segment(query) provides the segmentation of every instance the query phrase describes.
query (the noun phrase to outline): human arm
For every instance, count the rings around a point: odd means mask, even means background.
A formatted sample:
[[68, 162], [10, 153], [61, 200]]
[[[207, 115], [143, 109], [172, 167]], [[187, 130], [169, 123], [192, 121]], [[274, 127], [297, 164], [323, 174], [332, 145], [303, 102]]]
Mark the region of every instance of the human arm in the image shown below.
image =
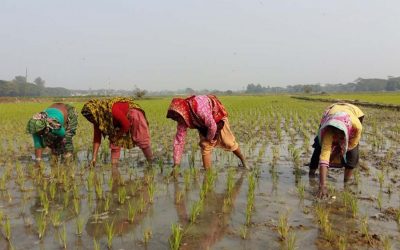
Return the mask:
[[348, 150], [352, 150], [353, 149], [358, 145], [361, 138], [362, 130], [362, 125], [359, 119], [355, 117], [351, 117], [352, 123], [352, 135], [349, 139]]
[[319, 163], [319, 174], [320, 172], [319, 179], [320, 183], [319, 184], [319, 188], [318, 197], [323, 198], [327, 196], [328, 195], [326, 182], [330, 158], [333, 139], [333, 132], [332, 130], [328, 128], [322, 139], [321, 151]]
[[174, 167], [178, 166], [180, 164], [184, 148], [185, 140], [187, 132], [187, 127], [185, 124], [179, 123], [178, 122], [176, 135], [174, 141], [173, 157], [174, 163]]
[[94, 132], [93, 137], [93, 146], [92, 161], [93, 166], [96, 163], [98, 151], [101, 143], [101, 132], [98, 126], [94, 124], [93, 125]]

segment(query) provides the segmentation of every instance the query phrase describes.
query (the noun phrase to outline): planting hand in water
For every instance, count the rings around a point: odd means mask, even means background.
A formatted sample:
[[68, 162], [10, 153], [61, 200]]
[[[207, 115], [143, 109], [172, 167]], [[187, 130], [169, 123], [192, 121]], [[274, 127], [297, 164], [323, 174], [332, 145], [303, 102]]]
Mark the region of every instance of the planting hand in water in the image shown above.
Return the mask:
[[149, 164], [151, 164], [153, 159], [148, 122], [146, 118], [145, 113], [142, 108], [131, 99], [116, 97], [117, 98], [105, 99], [93, 99], [88, 101], [84, 106], [81, 113], [87, 120], [93, 124], [94, 133], [93, 140], [93, 155], [91, 165], [94, 166], [96, 162], [102, 136], [108, 136], [110, 141], [111, 155], [111, 160], [113, 165], [117, 165], [120, 155], [121, 147], [129, 149], [137, 145], [143, 152]]
[[212, 151], [214, 147], [220, 147], [235, 154], [240, 160], [242, 165], [241, 166], [248, 169], [244, 156], [242, 154], [233, 134], [230, 129], [226, 110], [220, 101], [214, 95], [200, 95], [198, 96], [192, 96], [186, 99], [180, 98], [174, 98], [172, 101], [168, 110], [167, 117], [174, 120], [178, 123], [176, 136], [174, 142], [174, 167], [179, 165], [182, 157], [187, 131], [188, 128], [193, 129], [197, 129], [199, 133], [201, 151], [203, 163], [203, 167], [208, 170], [211, 166]]
[[327, 196], [326, 179], [329, 167], [345, 167], [344, 178], [344, 182], [347, 182], [351, 178], [353, 169], [358, 165], [359, 158], [358, 145], [361, 137], [362, 127], [362, 122], [364, 114], [359, 108], [351, 104], [343, 103], [338, 103], [330, 106], [325, 112], [322, 118], [317, 137], [315, 139], [313, 147], [315, 148], [311, 159], [309, 176], [311, 177], [315, 176], [316, 169], [319, 167], [319, 180], [320, 180], [318, 196], [321, 197]]
[[75, 135], [78, 122], [77, 121], [77, 116], [76, 109], [71, 105], [60, 103], [55, 103], [42, 112], [35, 114], [28, 122], [26, 130], [28, 133], [32, 134], [35, 148], [35, 158], [37, 165], [39, 165], [42, 157], [42, 150], [46, 147], [50, 147], [53, 157], [57, 157], [63, 155], [66, 160], [71, 158], [73, 151], [72, 137]]

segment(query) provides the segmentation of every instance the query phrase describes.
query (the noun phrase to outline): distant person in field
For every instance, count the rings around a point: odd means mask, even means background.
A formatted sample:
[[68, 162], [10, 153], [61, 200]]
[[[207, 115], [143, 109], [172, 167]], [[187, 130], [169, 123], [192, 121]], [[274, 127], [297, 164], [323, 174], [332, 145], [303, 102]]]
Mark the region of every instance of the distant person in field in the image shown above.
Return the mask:
[[67, 162], [72, 159], [73, 151], [73, 143], [72, 138], [76, 133], [78, 122], [76, 109], [72, 105], [61, 103], [55, 103], [42, 112], [35, 114], [28, 122], [26, 130], [28, 133], [32, 134], [34, 145], [36, 162], [39, 163], [42, 159], [42, 152], [44, 148], [49, 147], [54, 158], [58, 158], [61, 154]]
[[356, 106], [348, 103], [337, 103], [328, 107], [325, 111], [322, 118], [318, 132], [313, 145], [314, 151], [311, 159], [309, 175], [311, 177], [315, 176], [316, 169], [319, 167], [319, 180], [320, 180], [318, 196], [322, 198], [327, 196], [327, 191], [326, 180], [329, 167], [345, 167], [344, 176], [344, 182], [347, 182], [351, 178], [353, 170], [358, 164], [359, 160], [359, 144], [362, 132], [362, 122], [365, 114]]
[[175, 167], [180, 165], [184, 147], [186, 134], [188, 128], [193, 129], [197, 129], [199, 133], [202, 158], [203, 162], [203, 166], [206, 170], [211, 167], [212, 155], [212, 151], [214, 147], [220, 147], [235, 154], [240, 159], [242, 168], [248, 168], [245, 159], [235, 138], [230, 129], [227, 112], [221, 102], [213, 95], [200, 95], [196, 96], [192, 96], [185, 99], [181, 98], [174, 98], [171, 103], [167, 113], [167, 118], [174, 119], [177, 123], [177, 130], [174, 142], [173, 157]]
[[113, 166], [116, 166], [120, 158], [121, 147], [128, 149], [132, 148], [136, 145], [141, 149], [145, 156], [148, 163], [152, 164], [153, 154], [151, 148], [150, 134], [149, 129], [148, 122], [146, 118], [144, 110], [130, 98], [114, 97], [116, 98], [102, 99], [92, 99], [85, 103], [81, 112], [86, 119], [93, 124], [94, 133], [93, 140], [93, 153], [91, 165], [96, 165], [98, 151], [101, 143], [102, 137], [108, 136], [110, 142], [111, 154], [111, 161]]

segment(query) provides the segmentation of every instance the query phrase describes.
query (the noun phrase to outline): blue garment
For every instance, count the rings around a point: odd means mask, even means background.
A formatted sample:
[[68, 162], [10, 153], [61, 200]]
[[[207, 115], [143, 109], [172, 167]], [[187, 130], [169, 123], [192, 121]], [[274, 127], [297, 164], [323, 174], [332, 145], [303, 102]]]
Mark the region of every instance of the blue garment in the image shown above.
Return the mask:
[[[61, 125], [60, 129], [56, 129], [50, 130], [52, 134], [60, 137], [64, 137], [65, 135], [64, 119], [64, 115], [59, 109], [55, 108], [47, 108], [47, 109], [43, 111], [46, 112], [49, 118], [52, 118], [58, 121]], [[45, 146], [43, 139], [44, 138], [36, 133], [32, 135], [33, 137], [34, 145], [35, 149], [40, 148], [44, 148]]]

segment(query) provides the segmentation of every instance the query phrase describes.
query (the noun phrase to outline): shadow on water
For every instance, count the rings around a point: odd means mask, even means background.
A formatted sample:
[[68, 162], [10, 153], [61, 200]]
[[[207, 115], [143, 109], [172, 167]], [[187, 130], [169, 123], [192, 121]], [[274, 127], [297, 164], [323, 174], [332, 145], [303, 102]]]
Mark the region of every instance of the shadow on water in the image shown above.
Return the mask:
[[[230, 195], [231, 202], [229, 206], [227, 206], [223, 203], [228, 196], [228, 191], [221, 193], [217, 193], [213, 189], [209, 191], [204, 199], [203, 205], [203, 209], [195, 223], [190, 222], [185, 201], [183, 200], [175, 205], [179, 220], [179, 222], [183, 227], [184, 236], [182, 240], [181, 249], [208, 249], [221, 240], [227, 232], [230, 219], [234, 207], [235, 201], [241, 188], [245, 174], [242, 172], [240, 176], [236, 181]], [[175, 196], [180, 193], [179, 186], [176, 182], [174, 185], [175, 189]], [[207, 181], [205, 178], [203, 182]]]

